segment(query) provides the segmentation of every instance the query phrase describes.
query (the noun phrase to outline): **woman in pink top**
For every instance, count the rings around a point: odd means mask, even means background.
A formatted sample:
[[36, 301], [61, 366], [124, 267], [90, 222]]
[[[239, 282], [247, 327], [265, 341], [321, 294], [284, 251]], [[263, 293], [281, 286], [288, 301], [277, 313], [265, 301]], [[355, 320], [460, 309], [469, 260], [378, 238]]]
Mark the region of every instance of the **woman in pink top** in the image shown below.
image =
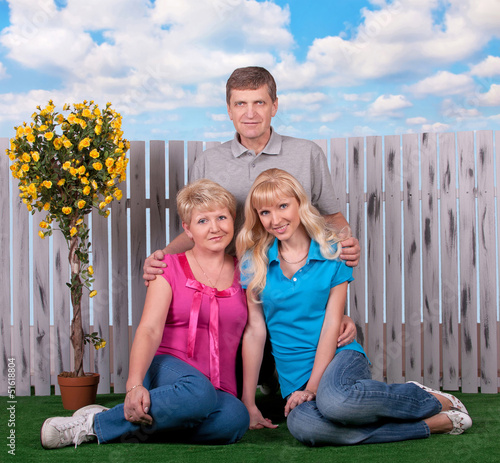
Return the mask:
[[150, 282], [141, 320], [136, 332], [131, 352], [125, 402], [109, 410], [99, 405], [91, 405], [79, 410], [71, 417], [48, 418], [42, 426], [41, 440], [43, 448], [55, 448], [92, 441], [103, 443], [114, 442], [179, 441], [208, 444], [227, 444], [239, 441], [249, 426], [249, 416], [246, 408], [236, 396], [235, 362], [237, 349], [247, 320], [247, 310], [235, 259], [224, 252], [233, 237], [236, 202], [231, 193], [212, 181], [202, 179], [184, 187], [177, 196], [177, 206], [184, 230], [194, 243], [194, 248], [184, 253], [165, 256], [166, 266], [163, 277]]

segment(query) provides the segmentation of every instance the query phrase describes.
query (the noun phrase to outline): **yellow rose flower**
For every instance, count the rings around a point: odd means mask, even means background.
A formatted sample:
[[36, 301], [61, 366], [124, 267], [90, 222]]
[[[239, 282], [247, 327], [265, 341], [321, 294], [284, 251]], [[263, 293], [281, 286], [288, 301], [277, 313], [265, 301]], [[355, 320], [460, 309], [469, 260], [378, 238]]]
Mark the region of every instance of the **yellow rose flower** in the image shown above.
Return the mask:
[[31, 196], [35, 196], [37, 193], [36, 187], [34, 183], [31, 183], [28, 187], [27, 191]]
[[83, 192], [84, 195], [89, 195], [91, 191], [90, 185], [89, 187], [88, 185], [84, 187]]
[[74, 113], [71, 113], [68, 117], [67, 119], [69, 123], [73, 125], [74, 124], [76, 123], [77, 117]]
[[70, 207], [64, 207], [63, 206], [62, 211], [65, 215], [69, 215], [72, 211], [72, 208]]
[[32, 159], [36, 162], [38, 162], [40, 158], [40, 156], [38, 152], [34, 152], [32, 155]]
[[27, 141], [30, 143], [34, 143], [36, 138], [35, 137], [33, 134], [29, 134], [27, 137]]
[[100, 135], [102, 131], [102, 126], [100, 125], [96, 125], [94, 129], [94, 131], [96, 135]]
[[92, 115], [91, 111], [88, 109], [84, 109], [82, 112], [82, 116], [88, 118], [90, 118]]
[[29, 166], [26, 164], [24, 164], [21, 166], [21, 170], [25, 172], [28, 172], [29, 170]]
[[99, 157], [99, 152], [95, 149], [93, 149], [89, 154], [89, 156], [95, 159]]
[[23, 161], [26, 162], [30, 162], [31, 160], [31, 156], [27, 153], [23, 153], [22, 158]]
[[107, 205], [107, 203], [105, 202], [100, 202], [99, 206], [99, 210], [100, 208], [101, 210], [105, 208]]
[[86, 201], [85, 200], [81, 200], [79, 201], [78, 201], [77, 205], [79, 209], [81, 209], [85, 207], [86, 203]]
[[80, 166], [77, 171], [78, 173], [78, 174], [82, 175], [84, 174], [86, 170], [85, 166]]
[[113, 200], [113, 196], [109, 195], [107, 196], [106, 196], [105, 200], [106, 204], [108, 204], [112, 202]]
[[45, 139], [48, 139], [46, 140], [51, 141], [53, 139], [54, 135], [54, 133], [52, 132], [46, 132], [44, 135]]
[[101, 342], [96, 345], [95, 344], [95, 349], [97, 350], [105, 347], [106, 345], [106, 341], [102, 340]]
[[66, 161], [66, 163], [65, 161], [62, 167], [65, 171], [66, 170], [70, 169], [71, 165], [70, 161]]
[[50, 209], [50, 205], [49, 203], [45, 203], [43, 206], [43, 210], [48, 211]]
[[89, 276], [90, 275], [92, 276], [94, 273], [93, 266], [89, 266], [88, 269]]
[[59, 150], [63, 145], [62, 139], [60, 138], [56, 138], [53, 143], [56, 150]]
[[123, 194], [121, 190], [117, 189], [118, 190], [115, 190], [113, 194], [117, 200], [121, 200], [123, 195]]
[[87, 126], [87, 124], [85, 120], [81, 119], [79, 119], [78, 122], [82, 129], [85, 129]]
[[[82, 184], [87, 185], [89, 182], [88, 178], [86, 176], [82, 176], [80, 180]], [[88, 174], [89, 173], [85, 174], [88, 175]]]
[[105, 162], [105, 163], [108, 168], [113, 166], [114, 162], [115, 162], [113, 158], [107, 158]]
[[57, 123], [62, 124], [64, 121], [64, 116], [61, 114], [60, 114], [55, 118], [57, 119], [55, 119]]
[[98, 171], [102, 170], [103, 167], [101, 163], [99, 162], [94, 162], [92, 165], [94, 169]]
[[40, 228], [44, 229], [48, 228], [48, 224], [44, 221], [43, 221], [39, 223]]
[[40, 230], [39, 232], [38, 230], [38, 234], [40, 238], [44, 239], [45, 237], [44, 233], [42, 233], [44, 232]]
[[58, 181], [57, 185], [60, 186], [64, 185], [66, 181], [65, 179], [62, 179]]
[[37, 129], [41, 132], [45, 131], [49, 128], [44, 124], [42, 125]]
[[81, 151], [82, 149], [90, 146], [90, 138], [87, 137], [81, 141], [80, 142], [78, 146], [78, 150]]
[[89, 297], [92, 298], [96, 296], [97, 295], [97, 291], [96, 290], [92, 290], [89, 294]]
[[32, 128], [28, 126], [26, 127], [24, 127], [24, 135], [26, 135], [26, 136], [32, 133]]
[[69, 171], [72, 176], [76, 176], [77, 172], [77, 171], [74, 167], [70, 167]]
[[109, 210], [105, 211], [105, 212], [104, 216], [107, 217], [110, 215], [110, 210]]
[[69, 149], [70, 148], [73, 146], [70, 140], [66, 138], [64, 138], [63, 143], [64, 147]]
[[72, 227], [70, 230], [70, 236], [73, 237], [77, 232], [77, 231], [76, 227]]
[[52, 186], [52, 182], [50, 181], [44, 181], [43, 184], [44, 187], [48, 189], [50, 189]]
[[98, 189], [98, 186], [96, 181], [94, 180], [92, 180], [91, 183], [93, 189], [96, 190]]

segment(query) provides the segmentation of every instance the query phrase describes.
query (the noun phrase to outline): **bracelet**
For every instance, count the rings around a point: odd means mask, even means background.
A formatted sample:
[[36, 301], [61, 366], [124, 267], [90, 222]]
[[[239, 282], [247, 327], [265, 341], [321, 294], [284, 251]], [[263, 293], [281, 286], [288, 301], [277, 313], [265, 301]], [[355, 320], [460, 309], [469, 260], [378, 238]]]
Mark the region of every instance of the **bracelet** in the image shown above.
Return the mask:
[[134, 389], [138, 387], [142, 386], [142, 384], [138, 384], [134, 386], [127, 390], [126, 393], [127, 394], [133, 390]]

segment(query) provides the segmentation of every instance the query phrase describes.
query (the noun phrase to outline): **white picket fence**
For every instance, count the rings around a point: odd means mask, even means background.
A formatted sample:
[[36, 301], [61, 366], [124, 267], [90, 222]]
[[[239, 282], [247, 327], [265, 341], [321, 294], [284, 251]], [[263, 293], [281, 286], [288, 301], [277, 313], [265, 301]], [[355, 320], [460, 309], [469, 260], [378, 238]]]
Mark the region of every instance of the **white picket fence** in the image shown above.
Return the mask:
[[[316, 142], [328, 153], [332, 176], [342, 209], [362, 247], [362, 259], [349, 290], [349, 312], [358, 327], [358, 338], [372, 360], [374, 378], [390, 381], [418, 380], [435, 387], [470, 392], [498, 393], [499, 389], [499, 256], [500, 202], [498, 196], [500, 177], [500, 131], [467, 132], [321, 140]], [[96, 214], [91, 216], [93, 261], [98, 295], [83, 307], [85, 328], [98, 331], [109, 345], [86, 358], [86, 370], [101, 373], [100, 393], [125, 391], [131, 342], [141, 315], [146, 290], [142, 278], [142, 264], [149, 249], [163, 248], [167, 240], [181, 231], [175, 205], [175, 195], [185, 182], [185, 169], [190, 167], [197, 154], [214, 143], [164, 141], [132, 142], [127, 185], [129, 192], [120, 202], [113, 202], [111, 216], [107, 220]], [[66, 243], [56, 231], [51, 240], [40, 240], [37, 235], [40, 216], [31, 217], [18, 198], [17, 184], [10, 174], [8, 157], [3, 155], [9, 140], [0, 137], [0, 175], [2, 231], [0, 241], [0, 335], [1, 396], [8, 393], [9, 372], [15, 370], [16, 395], [29, 395], [33, 386], [36, 395], [48, 395], [58, 373], [71, 367], [69, 336], [70, 310]], [[93, 314], [93, 327], [89, 327], [91, 310]]]

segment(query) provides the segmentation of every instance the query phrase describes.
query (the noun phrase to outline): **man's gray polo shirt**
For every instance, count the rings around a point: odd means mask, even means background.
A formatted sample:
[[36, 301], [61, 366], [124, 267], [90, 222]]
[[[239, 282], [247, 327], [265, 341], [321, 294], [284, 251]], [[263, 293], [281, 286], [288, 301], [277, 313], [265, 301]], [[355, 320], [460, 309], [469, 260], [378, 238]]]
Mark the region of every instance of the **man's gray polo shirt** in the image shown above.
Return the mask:
[[311, 199], [322, 215], [329, 215], [340, 211], [333, 186], [325, 155], [317, 144], [308, 140], [279, 135], [272, 129], [270, 140], [262, 152], [256, 156], [254, 152], [241, 145], [236, 134], [234, 139], [203, 152], [197, 157], [190, 174], [190, 181], [207, 178], [218, 183], [232, 193], [236, 198], [238, 205], [236, 227], [237, 232], [243, 222], [243, 208], [246, 197], [256, 177], [262, 172], [271, 168], [279, 168], [292, 174], [302, 185]]

